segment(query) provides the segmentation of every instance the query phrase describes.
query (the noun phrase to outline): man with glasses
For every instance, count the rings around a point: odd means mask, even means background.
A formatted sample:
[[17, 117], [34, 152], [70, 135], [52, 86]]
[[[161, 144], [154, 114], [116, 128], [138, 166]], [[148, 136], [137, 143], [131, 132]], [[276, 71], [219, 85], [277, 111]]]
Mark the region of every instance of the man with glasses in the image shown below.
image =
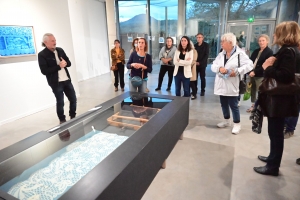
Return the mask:
[[[209, 47], [208, 43], [204, 42], [204, 36], [201, 32], [196, 35], [197, 41], [198, 42], [194, 45], [196, 50], [198, 54], [198, 57], [196, 62], [197, 78], [199, 73], [201, 84], [201, 89], [200, 96], [204, 96], [205, 92], [206, 82], [205, 75], [206, 77], [206, 71], [207, 63], [209, 52]], [[198, 92], [198, 78], [196, 81], [197, 89]]]

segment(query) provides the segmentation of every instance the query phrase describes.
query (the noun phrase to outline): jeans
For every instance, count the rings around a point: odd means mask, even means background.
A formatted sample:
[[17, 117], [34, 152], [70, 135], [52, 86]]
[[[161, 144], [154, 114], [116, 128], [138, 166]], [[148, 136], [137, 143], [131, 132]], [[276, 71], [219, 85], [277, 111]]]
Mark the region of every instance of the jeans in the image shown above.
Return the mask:
[[164, 77], [166, 72], [168, 72], [168, 88], [171, 88], [172, 83], [173, 79], [174, 66], [162, 65], [161, 66], [159, 74], [158, 84], [158, 88], [161, 88], [163, 80]]
[[267, 160], [267, 166], [271, 168], [279, 168], [280, 166], [283, 152], [284, 144], [284, 137], [283, 133], [284, 127], [284, 118], [274, 117], [268, 117], [268, 132], [270, 140], [270, 153]]
[[130, 92], [135, 92], [146, 93], [147, 83], [147, 81], [145, 80], [143, 80], [142, 85], [138, 87], [134, 87], [131, 83], [131, 77], [129, 80], [129, 86], [130, 86], [129, 88]]
[[175, 86], [176, 96], [181, 96], [181, 85], [183, 84], [184, 93], [184, 97], [190, 97], [190, 78], [186, 78], [182, 72], [178, 72], [176, 76], [174, 77], [175, 81]]
[[[198, 65], [196, 69], [197, 73], [196, 77], [198, 77], [198, 74], [199, 74], [201, 82], [201, 92], [205, 92], [206, 82], [206, 77], [205, 79], [206, 73], [206, 67], [200, 67]], [[198, 78], [196, 80], [197, 92], [198, 90]]]
[[114, 71], [114, 75], [115, 79], [114, 86], [117, 87], [118, 87], [119, 81], [119, 77], [120, 79], [120, 87], [123, 88], [124, 88], [125, 85], [124, 80], [124, 65], [120, 62], [121, 63], [117, 63], [118, 70]]
[[223, 113], [224, 119], [230, 119], [230, 114], [229, 107], [230, 107], [232, 112], [233, 118], [233, 122], [235, 123], [239, 123], [240, 121], [240, 114], [238, 106], [238, 96], [222, 96], [221, 94], [220, 99], [220, 101]]
[[70, 103], [69, 111], [69, 115], [72, 119], [73, 118], [76, 116], [76, 110], [77, 100], [75, 91], [73, 86], [70, 80], [66, 80], [68, 81], [59, 82], [58, 85], [52, 86], [51, 87], [54, 94], [56, 98], [56, 107], [57, 115], [60, 121], [62, 121], [66, 120], [66, 116], [64, 114], [64, 94], [66, 95]]
[[[287, 117], [285, 118], [286, 132], [290, 132], [295, 130], [296, 128], [296, 127], [298, 120], [299, 117]], [[300, 108], [299, 111], [300, 113]]]

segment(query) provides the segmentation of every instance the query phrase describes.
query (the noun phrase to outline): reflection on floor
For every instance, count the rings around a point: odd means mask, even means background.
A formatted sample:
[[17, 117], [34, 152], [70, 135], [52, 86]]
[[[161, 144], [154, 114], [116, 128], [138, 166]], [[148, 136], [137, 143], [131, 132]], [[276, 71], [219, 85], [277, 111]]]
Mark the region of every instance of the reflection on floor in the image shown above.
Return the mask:
[[[236, 200], [255, 200], [300, 199], [300, 166], [295, 164], [295, 160], [300, 157], [300, 126], [298, 121], [298, 128], [292, 138], [285, 140], [285, 148], [279, 177], [270, 177], [257, 174], [252, 170], [253, 166], [261, 166], [265, 164], [257, 159], [257, 155], [268, 155], [269, 143], [267, 132], [267, 120], [264, 121], [262, 134], [258, 135], [251, 131], [251, 123], [249, 119], [249, 114], [245, 111], [250, 107], [250, 102], [241, 102], [240, 108], [242, 129], [239, 135], [232, 135], [230, 128], [219, 129], [215, 125], [223, 119], [218, 96], [213, 95], [213, 77], [207, 77], [207, 88], [204, 98], [198, 94], [197, 99], [190, 102], [190, 117], [189, 124], [184, 133], [184, 139], [179, 141], [167, 161], [167, 168], [160, 171], [145, 194], [142, 200], [163, 199], [179, 200], [183, 199], [194, 200], [204, 199], [215, 200], [229, 199]], [[54, 107], [1, 126], [0, 131], [0, 150], [41, 130], [46, 130], [57, 125], [57, 120]], [[78, 114], [83, 113], [89, 109], [122, 93], [121, 91], [115, 92], [110, 73], [84, 81], [79, 83], [80, 95], [78, 99]], [[166, 92], [167, 84], [167, 75], [165, 76], [161, 92], [154, 92], [157, 85], [158, 73], [149, 75], [148, 87], [152, 93], [175, 95], [174, 82], [170, 92]], [[125, 89], [128, 90], [128, 79], [126, 78]], [[65, 113], [68, 113], [68, 104], [65, 104]]]

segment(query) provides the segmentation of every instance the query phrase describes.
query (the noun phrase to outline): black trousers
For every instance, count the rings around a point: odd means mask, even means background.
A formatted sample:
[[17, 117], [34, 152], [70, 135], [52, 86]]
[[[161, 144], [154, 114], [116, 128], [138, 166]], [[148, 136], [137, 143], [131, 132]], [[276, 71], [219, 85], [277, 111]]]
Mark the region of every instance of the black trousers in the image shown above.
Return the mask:
[[196, 96], [197, 90], [196, 80], [194, 81], [190, 81], [190, 87], [192, 91], [192, 95], [195, 96]]
[[66, 95], [70, 103], [69, 114], [70, 117], [72, 118], [76, 116], [76, 110], [77, 100], [75, 91], [73, 86], [70, 80], [65, 81], [61, 82], [60, 82], [56, 85], [51, 86], [53, 92], [56, 98], [56, 107], [57, 115], [60, 121], [64, 121], [66, 118], [64, 114], [64, 94]]
[[280, 166], [283, 152], [284, 144], [284, 134], [283, 136], [284, 124], [285, 118], [273, 117], [268, 117], [268, 132], [270, 140], [270, 153], [267, 160], [267, 166], [273, 168], [279, 168]]
[[158, 84], [158, 88], [161, 88], [164, 76], [165, 76], [166, 72], [168, 72], [168, 88], [170, 88], [172, 84], [173, 78], [174, 66], [162, 65], [161, 66], [159, 74]]
[[198, 90], [198, 74], [199, 74], [201, 82], [201, 92], [205, 92], [206, 82], [206, 77], [205, 79], [206, 73], [206, 66], [197, 66], [196, 70], [197, 72], [197, 76], [196, 74], [197, 80], [196, 79], [197, 92]]
[[118, 87], [119, 83], [119, 78], [120, 80], [120, 84], [121, 88], [124, 88], [125, 85], [124, 80], [124, 65], [120, 62], [121, 63], [117, 63], [118, 70], [114, 71], [115, 80], [114, 85], [116, 87]]

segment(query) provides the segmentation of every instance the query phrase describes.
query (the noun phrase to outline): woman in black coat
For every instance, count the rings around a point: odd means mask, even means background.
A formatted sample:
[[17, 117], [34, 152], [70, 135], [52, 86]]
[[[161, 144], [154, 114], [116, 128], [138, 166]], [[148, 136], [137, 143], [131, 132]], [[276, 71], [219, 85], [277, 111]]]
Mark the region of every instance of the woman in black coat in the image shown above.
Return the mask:
[[251, 85], [252, 83], [251, 90], [251, 100], [252, 104], [251, 108], [247, 109], [247, 112], [251, 112], [253, 109], [257, 96], [258, 88], [263, 78], [264, 68], [263, 70], [262, 65], [269, 57], [273, 56], [273, 52], [268, 46], [269, 41], [269, 37], [267, 35], [263, 34], [259, 36], [258, 41], [260, 48], [254, 50], [250, 58], [253, 62], [254, 66], [253, 70], [249, 73], [250, 79]]
[[[259, 93], [258, 103], [261, 107], [263, 114], [268, 118], [268, 132], [270, 140], [270, 153], [267, 157], [258, 155], [258, 159], [267, 163], [266, 166], [258, 167], [254, 167], [254, 171], [260, 174], [278, 176], [280, 166], [284, 147], [284, 136], [283, 134], [285, 117], [297, 117], [299, 114], [299, 98], [295, 95], [268, 95]], [[296, 22], [292, 21], [283, 22], [277, 25], [274, 36], [274, 43], [279, 45], [281, 47], [277, 54], [267, 59], [262, 66], [264, 70], [264, 76], [272, 78], [279, 82], [286, 83], [291, 83], [294, 79], [296, 68], [299, 64], [299, 53], [297, 47], [300, 43], [300, 27]]]

